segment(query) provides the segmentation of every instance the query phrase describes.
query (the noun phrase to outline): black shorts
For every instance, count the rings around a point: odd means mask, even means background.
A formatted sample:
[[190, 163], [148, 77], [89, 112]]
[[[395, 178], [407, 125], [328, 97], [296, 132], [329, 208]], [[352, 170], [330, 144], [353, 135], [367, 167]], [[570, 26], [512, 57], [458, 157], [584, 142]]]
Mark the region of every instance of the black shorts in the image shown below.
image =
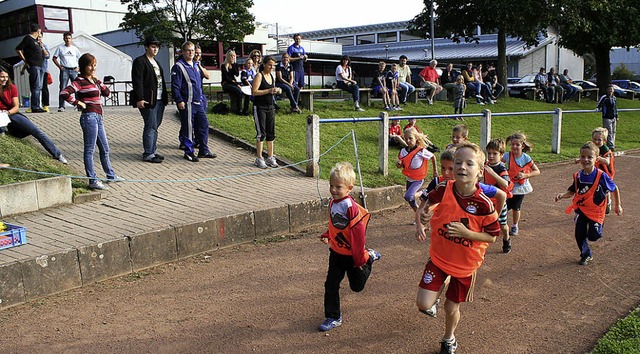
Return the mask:
[[524, 194], [520, 195], [513, 195], [512, 198], [507, 199], [506, 204], [507, 202], [507, 209], [510, 210], [520, 210], [522, 205], [523, 200], [525, 196]]

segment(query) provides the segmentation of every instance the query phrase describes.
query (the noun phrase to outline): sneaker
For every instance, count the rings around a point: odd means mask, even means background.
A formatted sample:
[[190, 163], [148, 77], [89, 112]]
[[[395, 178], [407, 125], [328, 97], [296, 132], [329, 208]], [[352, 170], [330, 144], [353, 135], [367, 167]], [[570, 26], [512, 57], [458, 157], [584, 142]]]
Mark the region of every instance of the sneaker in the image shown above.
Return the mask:
[[437, 316], [437, 307], [440, 302], [440, 301], [439, 297], [434, 304], [429, 309], [425, 310], [420, 310], [420, 312], [425, 314], [431, 317], [436, 318]]
[[441, 342], [441, 347], [440, 354], [454, 354], [457, 349], [458, 345], [456, 340], [454, 339], [450, 341], [443, 339]]
[[429, 105], [433, 105], [433, 100], [432, 99], [428, 99], [428, 103]]
[[518, 225], [512, 225], [509, 232], [509, 236], [517, 236], [519, 231]]
[[68, 162], [66, 158], [65, 158], [62, 154], [57, 157], [57, 159], [58, 161], [64, 164], [68, 164]]
[[479, 100], [484, 100], [483, 96], [482, 96], [478, 94], [474, 96]]
[[61, 108], [58, 108], [57, 112], [65, 112], [65, 108], [63, 107], [59, 107]]
[[393, 109], [391, 107], [387, 106], [385, 108], [386, 111], [392, 111]]
[[90, 182], [88, 185], [88, 188], [94, 190], [108, 190], [108, 187], [104, 185], [101, 181], [98, 180], [94, 182]]
[[358, 106], [356, 106], [354, 110], [357, 111], [361, 112], [365, 111], [365, 110]]
[[323, 323], [319, 326], [319, 330], [324, 332], [332, 329], [341, 325], [342, 323], [342, 319], [341, 317], [337, 319], [330, 318], [326, 318]]
[[187, 147], [185, 145], [181, 143], [182, 144], [180, 144], [178, 149], [183, 150]]
[[208, 151], [204, 153], [199, 152], [197, 156], [199, 158], [216, 158], [217, 156], [217, 154]]
[[107, 183], [113, 183], [125, 181], [125, 179], [121, 177], [117, 176], [112, 177], [114, 178], [108, 178]]
[[33, 109], [29, 108], [24, 112], [27, 113], [32, 113], [32, 110]]
[[164, 161], [165, 157], [162, 155], [156, 153], [155, 156], [159, 159], [163, 161]]
[[267, 157], [265, 161], [266, 166], [274, 168], [280, 167], [279, 166], [275, 158], [276, 157], [270, 156], [272, 157]]
[[193, 162], [197, 162], [199, 161], [198, 157], [197, 157], [192, 153], [185, 153], [183, 157], [185, 159], [188, 161]]
[[488, 103], [491, 105], [493, 105], [495, 103], [492, 99], [488, 99]]
[[511, 252], [512, 248], [511, 244], [511, 240], [509, 239], [507, 240], [503, 240], [503, 248], [502, 246], [503, 253], [507, 253]]
[[397, 111], [402, 111], [403, 110], [400, 106], [396, 106], [395, 109]]
[[49, 112], [49, 106], [44, 106], [43, 109], [45, 112]]
[[162, 159], [156, 155], [150, 158], [143, 159], [144, 162], [155, 163], [162, 163], [163, 161], [163, 159]]
[[579, 260], [579, 265], [586, 266], [593, 258], [592, 256], [589, 256], [585, 257], [581, 257], [580, 262]]
[[267, 166], [264, 159], [262, 158], [256, 158], [255, 162], [254, 163], [255, 166], [261, 169], [266, 169], [267, 167]]
[[485, 103], [480, 101], [478, 101], [477, 104], [483, 106], [485, 105]]
[[373, 262], [378, 260], [381, 259], [381, 253], [373, 249], [367, 249], [368, 255], [369, 253], [370, 258], [372, 261]]

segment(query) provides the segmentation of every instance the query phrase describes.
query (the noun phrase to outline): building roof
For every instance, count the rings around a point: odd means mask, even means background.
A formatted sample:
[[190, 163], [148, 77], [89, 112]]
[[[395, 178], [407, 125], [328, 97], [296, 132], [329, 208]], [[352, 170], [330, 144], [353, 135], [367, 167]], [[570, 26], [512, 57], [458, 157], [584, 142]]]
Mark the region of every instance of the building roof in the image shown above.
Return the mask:
[[409, 21], [398, 21], [394, 22], [355, 26], [338, 28], [326, 29], [304, 32], [301, 33], [302, 37], [305, 38], [315, 39], [320, 38], [355, 34], [353, 33], [374, 32], [379, 32], [389, 30], [406, 30], [408, 25]]
[[[398, 59], [400, 55], [406, 55], [409, 61], [424, 60], [431, 59], [431, 40], [426, 39], [401, 42], [373, 44], [352, 46], [343, 46], [343, 53], [349, 55], [382, 59]], [[497, 58], [498, 53], [497, 42], [497, 35], [493, 34], [479, 36], [479, 42], [465, 43], [466, 42], [456, 43], [448, 39], [435, 39], [435, 58], [439, 60], [455, 60], [492, 59]], [[522, 57], [545, 46], [555, 40], [555, 36], [551, 36], [542, 40], [540, 44], [536, 47], [528, 47], [525, 42], [513, 37], [507, 37], [506, 57]]]

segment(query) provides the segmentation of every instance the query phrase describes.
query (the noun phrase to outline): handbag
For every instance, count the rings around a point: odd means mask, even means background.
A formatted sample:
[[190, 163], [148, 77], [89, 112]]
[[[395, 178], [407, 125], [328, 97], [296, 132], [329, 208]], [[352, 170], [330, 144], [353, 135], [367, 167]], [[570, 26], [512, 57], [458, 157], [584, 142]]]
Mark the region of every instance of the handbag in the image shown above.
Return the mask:
[[53, 81], [51, 74], [49, 72], [45, 73], [47, 74], [47, 84], [50, 85], [54, 82]]
[[0, 112], [0, 128], [3, 128], [7, 126], [11, 123], [11, 121], [8, 114], [5, 112]]

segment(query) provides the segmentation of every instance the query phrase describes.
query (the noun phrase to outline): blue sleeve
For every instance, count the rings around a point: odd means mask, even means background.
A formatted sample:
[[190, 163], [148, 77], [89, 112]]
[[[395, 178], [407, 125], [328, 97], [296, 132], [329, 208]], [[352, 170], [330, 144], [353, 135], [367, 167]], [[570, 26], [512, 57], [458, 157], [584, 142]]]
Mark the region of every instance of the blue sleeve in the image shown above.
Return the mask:
[[497, 189], [495, 186], [489, 185], [483, 183], [479, 183], [479, 185], [483, 192], [487, 197], [491, 198], [495, 197], [496, 193], [497, 193]]
[[178, 64], [176, 64], [172, 67], [171, 74], [171, 85], [173, 98], [175, 103], [177, 104], [181, 102], [186, 102], [181, 95], [181, 91], [183, 79], [182, 71], [178, 68]]
[[429, 193], [430, 192], [435, 189], [439, 182], [439, 181], [438, 177], [434, 177], [429, 184], [426, 189], [424, 189], [420, 196], [421, 199], [425, 201], [428, 201], [427, 196]]
[[291, 44], [287, 49], [287, 54], [291, 57], [293, 57], [293, 53], [292, 46]]
[[610, 178], [608, 174], [604, 173], [602, 173], [602, 177], [600, 180], [600, 184], [603, 189], [607, 191], [612, 192], [617, 188], [617, 186], [614, 181]]

